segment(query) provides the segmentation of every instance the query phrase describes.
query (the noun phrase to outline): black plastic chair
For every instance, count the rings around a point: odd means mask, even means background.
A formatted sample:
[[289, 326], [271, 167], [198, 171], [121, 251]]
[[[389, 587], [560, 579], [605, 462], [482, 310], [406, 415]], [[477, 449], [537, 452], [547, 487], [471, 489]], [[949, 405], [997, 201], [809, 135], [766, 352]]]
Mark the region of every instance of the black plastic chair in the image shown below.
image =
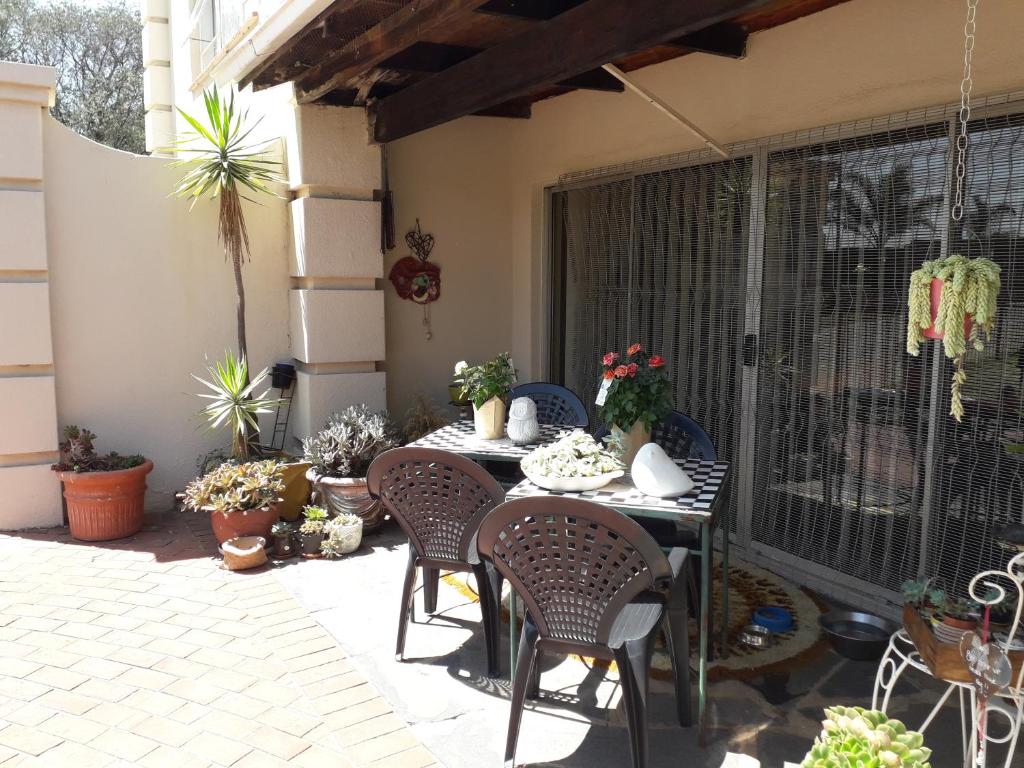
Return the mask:
[[529, 397], [537, 404], [538, 423], [550, 425], [586, 427], [590, 424], [585, 406], [576, 394], [563, 386], [544, 382], [535, 382], [517, 385], [511, 392], [512, 398]]
[[539, 664], [542, 653], [576, 654], [615, 661], [619, 669], [629, 728], [633, 767], [644, 768], [647, 764], [647, 682], [654, 646], [663, 619], [668, 616], [667, 633], [672, 653], [680, 724], [690, 724], [690, 706], [686, 584], [672, 583], [685, 578], [687, 551], [679, 548], [666, 556], [655, 542], [636, 522], [616, 511], [585, 500], [554, 497], [529, 497], [506, 502], [488, 514], [479, 530], [480, 551], [511, 584], [527, 606], [513, 688], [504, 765], [513, 765], [525, 699], [539, 683]]
[[478, 556], [476, 537], [479, 527], [485, 516], [504, 500], [504, 492], [486, 470], [466, 457], [438, 449], [401, 447], [386, 451], [371, 463], [367, 475], [369, 493], [380, 500], [409, 537], [409, 558], [404, 583], [395, 656], [402, 661], [408, 625], [414, 614], [413, 601], [417, 567], [422, 569], [424, 611], [435, 613], [440, 570], [472, 572], [476, 578], [482, 613], [489, 677], [499, 675], [499, 636], [501, 577], [491, 564]]

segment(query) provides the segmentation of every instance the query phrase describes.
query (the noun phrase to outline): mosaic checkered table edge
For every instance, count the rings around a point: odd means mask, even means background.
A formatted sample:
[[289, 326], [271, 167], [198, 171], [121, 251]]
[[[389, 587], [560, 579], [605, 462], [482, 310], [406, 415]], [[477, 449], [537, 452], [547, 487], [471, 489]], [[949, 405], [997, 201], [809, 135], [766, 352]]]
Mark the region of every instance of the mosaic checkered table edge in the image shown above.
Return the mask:
[[580, 492], [557, 492], [541, 488], [526, 479], [507, 492], [506, 499], [530, 497], [553, 496], [584, 499], [620, 510], [633, 510], [647, 514], [656, 513], [671, 517], [706, 518], [713, 514], [717, 497], [726, 479], [729, 467], [727, 463], [690, 459], [675, 461], [693, 479], [694, 487], [686, 495], [666, 499], [645, 495], [624, 478], [597, 490]]
[[484, 440], [477, 437], [472, 421], [460, 421], [446, 426], [411, 443], [409, 447], [440, 449], [470, 457], [517, 462], [540, 446], [551, 443], [572, 431], [572, 428], [553, 425], [540, 425], [540, 438], [536, 442], [518, 446], [507, 437], [496, 440]]

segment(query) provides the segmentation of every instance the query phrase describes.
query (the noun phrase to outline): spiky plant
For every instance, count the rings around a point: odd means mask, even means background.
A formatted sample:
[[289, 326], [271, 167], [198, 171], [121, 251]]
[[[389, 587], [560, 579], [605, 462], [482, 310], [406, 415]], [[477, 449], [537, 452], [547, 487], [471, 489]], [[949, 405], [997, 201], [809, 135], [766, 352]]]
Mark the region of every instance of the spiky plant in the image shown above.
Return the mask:
[[225, 256], [232, 266], [235, 284], [238, 345], [240, 357], [247, 357], [245, 317], [245, 296], [241, 265], [251, 256], [249, 239], [241, 199], [255, 201], [245, 195], [246, 191], [258, 194], [274, 194], [268, 185], [283, 181], [277, 171], [281, 163], [264, 158], [268, 142], [253, 142], [248, 139], [260, 121], [248, 126], [248, 110], [240, 111], [236, 108], [234, 90], [225, 99], [215, 86], [203, 93], [207, 125], [179, 108], [179, 112], [192, 129], [168, 151], [183, 157], [171, 165], [188, 168], [174, 191], [175, 196], [191, 199], [190, 211], [201, 198], [219, 199], [218, 239], [224, 247]]
[[907, 730], [901, 721], [889, 718], [883, 712], [866, 710], [859, 707], [832, 707], [825, 710], [826, 718], [822, 723], [823, 729], [802, 763], [802, 768], [929, 768], [931, 751], [923, 746], [923, 738], [920, 733]]
[[259, 431], [258, 418], [260, 414], [271, 413], [273, 407], [279, 404], [281, 400], [268, 398], [269, 388], [260, 394], [254, 394], [255, 389], [266, 379], [269, 370], [265, 368], [250, 382], [245, 356], [237, 358], [232, 351], [227, 351], [223, 362], [219, 361], [207, 368], [211, 379], [206, 380], [192, 374], [194, 379], [212, 390], [212, 394], [200, 393], [199, 397], [209, 400], [209, 404], [200, 411], [200, 415], [206, 418], [209, 432], [224, 426], [229, 427], [232, 435], [232, 458], [238, 461], [247, 461], [250, 452], [249, 437]]

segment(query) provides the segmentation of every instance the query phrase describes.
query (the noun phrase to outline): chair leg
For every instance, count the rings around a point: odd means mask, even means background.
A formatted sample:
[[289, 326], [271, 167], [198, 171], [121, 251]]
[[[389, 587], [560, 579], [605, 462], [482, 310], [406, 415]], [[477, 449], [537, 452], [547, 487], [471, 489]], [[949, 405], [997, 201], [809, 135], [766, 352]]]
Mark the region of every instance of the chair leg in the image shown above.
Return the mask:
[[423, 600], [425, 613], [432, 614], [436, 612], [437, 604], [437, 597], [440, 573], [439, 569], [423, 567]]
[[403, 588], [400, 617], [398, 628], [396, 651], [396, 659], [401, 662], [404, 657], [404, 650], [407, 631], [409, 622], [414, 618], [414, 590], [416, 578], [415, 552], [410, 544], [409, 551], [409, 558]]
[[689, 727], [692, 722], [690, 679], [688, 622], [689, 618], [688, 597], [692, 581], [688, 576], [690, 570], [684, 569], [679, 578], [686, 579], [687, 583], [674, 585], [667, 608], [666, 634], [672, 661], [678, 719], [681, 726]]
[[648, 739], [647, 706], [648, 676], [657, 633], [655, 629], [648, 637], [628, 642], [620, 649], [616, 651], [616, 659], [619, 669], [630, 734], [631, 755], [633, 768], [646, 768], [648, 761]]
[[533, 667], [536, 662], [536, 647], [538, 632], [528, 615], [524, 621], [518, 653], [518, 658], [515, 677], [513, 682], [509, 722], [504, 761], [505, 768], [513, 768], [516, 749], [527, 691], [533, 676]]
[[535, 700], [539, 698], [540, 687], [541, 669], [543, 658], [543, 653], [539, 650], [535, 653], [532, 673], [529, 685], [527, 696], [531, 700]]
[[499, 651], [500, 641], [498, 614], [500, 609], [494, 591], [494, 581], [492, 574], [495, 570], [490, 563], [484, 562], [473, 566], [473, 570], [476, 580], [482, 614], [487, 661], [487, 676], [493, 678], [497, 677], [500, 673]]

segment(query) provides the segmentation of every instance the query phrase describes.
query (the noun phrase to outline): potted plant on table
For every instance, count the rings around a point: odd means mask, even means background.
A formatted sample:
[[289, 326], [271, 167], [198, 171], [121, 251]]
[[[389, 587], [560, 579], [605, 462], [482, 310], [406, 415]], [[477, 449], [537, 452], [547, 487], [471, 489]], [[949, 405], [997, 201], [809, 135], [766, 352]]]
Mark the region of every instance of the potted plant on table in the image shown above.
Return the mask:
[[284, 487], [282, 465], [277, 460], [264, 460], [238, 464], [227, 462], [189, 484], [185, 493], [185, 503], [187, 508], [210, 513], [213, 532], [219, 543], [240, 536], [259, 536], [269, 538], [272, 526], [278, 520], [277, 505]]
[[310, 505], [305, 507], [303, 511], [304, 521], [299, 529], [301, 543], [302, 555], [307, 558], [319, 558], [321, 544], [325, 535], [325, 527], [328, 520], [327, 510], [320, 506]]
[[649, 441], [652, 428], [672, 410], [672, 399], [664, 358], [658, 355], [649, 355], [638, 342], [629, 347], [624, 355], [617, 352], [608, 352], [602, 357], [603, 379], [597, 400], [599, 416], [611, 430], [613, 442], [621, 446], [623, 463], [629, 468], [638, 450]]
[[492, 360], [476, 366], [465, 366], [457, 376], [457, 380], [473, 404], [475, 430], [478, 437], [487, 440], [500, 439], [504, 433], [506, 403], [512, 388], [516, 382], [516, 371], [511, 360], [510, 354], [506, 352], [499, 355]]
[[374, 412], [364, 405], [350, 407], [330, 417], [326, 425], [319, 433], [303, 440], [304, 458], [312, 464], [307, 474], [314, 488], [314, 502], [324, 507], [331, 515], [354, 514], [362, 518], [365, 533], [376, 531], [383, 522], [383, 512], [380, 502], [372, 498], [368, 492], [365, 475], [369, 465], [377, 455], [397, 445], [397, 439], [385, 412]]
[[137, 533], [143, 525], [146, 476], [153, 468], [153, 462], [140, 455], [122, 456], [114, 452], [104, 455], [96, 455], [93, 443], [96, 435], [86, 429], [69, 424], [63, 431], [64, 440], [59, 444], [60, 454], [58, 463], [53, 466], [63, 484], [71, 535], [76, 539], [84, 541], [103, 541], [123, 538]]
[[944, 258], [925, 262], [911, 274], [908, 295], [907, 352], [913, 356], [919, 356], [921, 342], [927, 339], [941, 339], [946, 357], [954, 361], [955, 368], [951, 386], [950, 414], [959, 422], [963, 418], [962, 389], [967, 380], [964, 361], [968, 340], [977, 351], [982, 351], [994, 328], [1000, 282], [1000, 267], [990, 259], [982, 257], [970, 259], [957, 253]]

